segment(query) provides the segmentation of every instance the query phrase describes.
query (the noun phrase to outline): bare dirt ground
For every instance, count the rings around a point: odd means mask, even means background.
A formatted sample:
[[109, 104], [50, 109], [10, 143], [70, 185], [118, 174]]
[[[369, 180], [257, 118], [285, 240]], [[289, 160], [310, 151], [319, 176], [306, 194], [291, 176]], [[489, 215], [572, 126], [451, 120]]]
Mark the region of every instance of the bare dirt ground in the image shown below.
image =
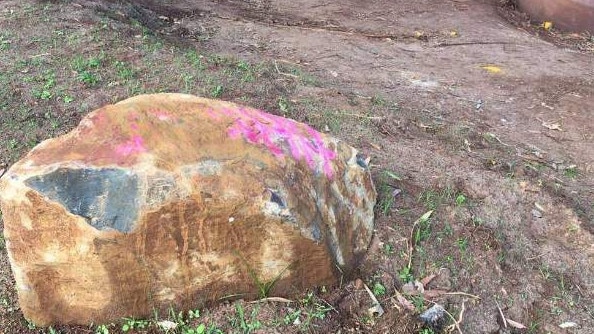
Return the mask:
[[[464, 333], [592, 333], [594, 324], [594, 39], [586, 34], [545, 31], [499, 1], [480, 0], [356, 1], [270, 0], [160, 1], [37, 1], [0, 1], [0, 173], [41, 140], [70, 131], [84, 114], [103, 105], [135, 94], [160, 91], [185, 92], [243, 103], [303, 121], [339, 137], [371, 156], [375, 183], [379, 192], [375, 239], [357, 277], [345, 277], [338, 287], [324, 287], [293, 298], [293, 304], [230, 302], [201, 310], [203, 315], [186, 320], [187, 324], [205, 324], [208, 332], [265, 333], [436, 333], [449, 331]], [[153, 321], [143, 329], [127, 320], [102, 326], [56, 326], [51, 329], [34, 328], [20, 314], [4, 245], [0, 238], [0, 333], [119, 333], [127, 323], [133, 332], [160, 332]], [[460, 323], [449, 320], [442, 329], [423, 326], [417, 315], [438, 302]], [[381, 315], [367, 313], [372, 302], [362, 283], [368, 285], [386, 312]], [[422, 294], [409, 289], [404, 283], [433, 276]], [[421, 215], [432, 209], [431, 219], [414, 224]], [[188, 326], [179, 326], [179, 333], [193, 333]], [[180, 320], [171, 314], [156, 318]], [[398, 300], [399, 293], [411, 304]]]

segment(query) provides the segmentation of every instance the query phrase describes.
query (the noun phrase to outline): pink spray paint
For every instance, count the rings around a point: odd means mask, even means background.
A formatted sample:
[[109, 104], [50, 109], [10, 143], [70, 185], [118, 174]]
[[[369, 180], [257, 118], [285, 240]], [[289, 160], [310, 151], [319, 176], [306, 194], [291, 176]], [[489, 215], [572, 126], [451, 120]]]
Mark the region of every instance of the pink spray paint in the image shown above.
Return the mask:
[[255, 110], [240, 108], [234, 109], [226, 108], [216, 111], [212, 109], [207, 109], [207, 115], [218, 121], [223, 116], [234, 118], [234, 122], [228, 129], [229, 138], [235, 139], [244, 138], [247, 142], [265, 147], [277, 158], [285, 157], [284, 143], [288, 148], [288, 153], [296, 160], [304, 161], [315, 172], [319, 167], [328, 178], [332, 178], [334, 173], [331, 162], [336, 156], [336, 152], [326, 147], [325, 143], [321, 134], [307, 125], [298, 123], [292, 120]]

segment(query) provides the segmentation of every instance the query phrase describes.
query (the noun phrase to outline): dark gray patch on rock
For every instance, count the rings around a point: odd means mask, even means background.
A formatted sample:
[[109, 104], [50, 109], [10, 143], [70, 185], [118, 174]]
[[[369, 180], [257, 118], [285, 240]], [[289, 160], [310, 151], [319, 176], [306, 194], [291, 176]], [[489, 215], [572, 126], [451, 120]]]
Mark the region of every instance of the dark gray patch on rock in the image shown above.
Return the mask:
[[130, 232], [133, 228], [138, 215], [139, 206], [137, 202], [139, 189], [137, 176], [120, 169], [78, 169], [60, 168], [48, 174], [32, 177], [26, 180], [26, 185], [47, 196], [50, 200], [60, 203], [71, 213], [85, 218], [88, 223], [99, 230], [113, 229], [123, 232]]

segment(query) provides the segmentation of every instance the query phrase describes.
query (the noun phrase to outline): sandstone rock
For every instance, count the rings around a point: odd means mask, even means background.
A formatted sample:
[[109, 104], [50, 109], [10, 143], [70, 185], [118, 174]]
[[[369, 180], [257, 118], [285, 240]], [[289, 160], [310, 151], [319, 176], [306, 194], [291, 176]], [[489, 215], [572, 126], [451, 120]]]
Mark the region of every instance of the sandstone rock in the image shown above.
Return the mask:
[[317, 285], [332, 285], [341, 275], [350, 273], [367, 250], [373, 231], [373, 211], [376, 195], [365, 160], [352, 147], [334, 138], [321, 134], [304, 124], [233, 104], [177, 94], [159, 94], [135, 97], [97, 110], [88, 115], [75, 130], [64, 136], [41, 143], [0, 178], [0, 203], [4, 218], [6, 243], [22, 310], [27, 318], [40, 325], [56, 323], [103, 323], [126, 316], [143, 317], [152, 315], [153, 309], [194, 307], [232, 295], [248, 298], [257, 298], [258, 283], [275, 282], [272, 295], [289, 295]]

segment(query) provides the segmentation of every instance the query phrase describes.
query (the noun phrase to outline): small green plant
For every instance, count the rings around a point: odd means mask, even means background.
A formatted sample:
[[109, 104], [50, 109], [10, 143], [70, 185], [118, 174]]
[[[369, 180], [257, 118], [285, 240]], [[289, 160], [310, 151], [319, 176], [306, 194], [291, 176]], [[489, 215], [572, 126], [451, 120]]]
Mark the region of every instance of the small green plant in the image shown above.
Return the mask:
[[461, 206], [467, 203], [467, 199], [465, 195], [463, 194], [458, 194], [455, 201], [457, 206]]
[[125, 322], [122, 327], [122, 331], [125, 332], [136, 329], [143, 329], [148, 328], [150, 324], [149, 321], [145, 320], [137, 320], [133, 318], [124, 318]]
[[95, 334], [109, 334], [109, 330], [107, 325], [98, 325], [95, 331]]
[[52, 327], [51, 325], [48, 329], [48, 334], [59, 334], [60, 332]]
[[553, 278], [553, 274], [551, 272], [551, 268], [546, 264], [541, 264], [539, 268], [538, 269], [540, 272], [540, 276], [547, 281]]
[[220, 98], [223, 94], [224, 90], [223, 86], [219, 85], [216, 85], [211, 91], [211, 97], [216, 98]]
[[576, 166], [569, 166], [571, 167], [567, 167], [564, 171], [564, 175], [568, 178], [573, 179], [577, 178], [578, 174], [578, 170]]
[[99, 79], [97, 75], [89, 71], [82, 71], [78, 76], [78, 80], [86, 84], [87, 85], [92, 86], [96, 85], [99, 81]]
[[418, 333], [419, 334], [435, 334], [434, 330], [430, 328], [425, 328], [421, 329]]
[[376, 297], [380, 297], [385, 295], [386, 293], [386, 289], [384, 285], [379, 282], [376, 282], [373, 286], [373, 293]]
[[379, 209], [385, 216], [389, 215], [395, 202], [395, 187], [392, 186], [392, 182], [401, 180], [401, 177], [395, 173], [388, 170], [384, 170], [382, 174], [379, 189], [379, 199], [377, 204]]
[[294, 324], [297, 319], [301, 317], [302, 311], [299, 309], [296, 310], [285, 315], [284, 319], [283, 320], [284, 324], [287, 325]]
[[32, 330], [36, 329], [36, 325], [31, 321], [32, 320], [26, 319], [27, 327], [28, 329]]
[[376, 94], [372, 97], [371, 98], [371, 103], [376, 106], [382, 106], [386, 104], [386, 100], [381, 96]]
[[421, 312], [424, 310], [424, 299], [422, 295], [412, 295], [411, 297], [412, 303], [415, 307], [415, 310], [420, 313]]
[[199, 54], [198, 54], [196, 50], [190, 50], [185, 54], [186, 58], [191, 65], [196, 69], [200, 71], [204, 70], [205, 68], [203, 61], [203, 56]]
[[289, 103], [285, 97], [280, 97], [282, 98], [279, 98], [277, 103], [280, 110], [285, 116], [290, 112], [290, 107]]
[[326, 314], [334, 308], [324, 302], [319, 302], [313, 292], [308, 292], [307, 296], [300, 301], [304, 310], [300, 313], [304, 315], [304, 320], [301, 326], [305, 329], [310, 327], [313, 321], [318, 320], [316, 319], [323, 320], [328, 315]]
[[200, 312], [197, 308], [196, 310], [192, 310], [188, 311], [188, 319], [192, 320], [200, 317]]
[[122, 61], [116, 61], [114, 64], [115, 66], [118, 78], [125, 81], [133, 78], [134, 76], [134, 71], [130, 68], [128, 64]]
[[394, 254], [394, 246], [392, 244], [386, 243], [385, 242], [382, 249], [385, 255], [389, 256]]
[[235, 318], [231, 318], [231, 326], [235, 328], [240, 328], [243, 334], [249, 334], [254, 332], [262, 327], [262, 323], [257, 319], [257, 317], [259, 310], [256, 308], [253, 309], [250, 316], [250, 319], [247, 319], [243, 307], [240, 303], [236, 303], [235, 306], [236, 314]]
[[7, 39], [7, 37], [3, 35], [0, 35], [0, 50], [3, 51], [8, 50], [10, 47], [11, 41]]
[[68, 95], [64, 95], [63, 98], [64, 103], [67, 104], [68, 104], [74, 101], [74, 97]]
[[262, 281], [259, 277], [255, 271], [243, 257], [237, 252], [234, 253], [238, 256], [245, 265], [251, 278], [256, 285], [258, 289], [258, 298], [267, 298], [270, 292], [276, 283], [282, 276], [291, 265], [289, 265], [281, 271], [279, 273], [275, 278], [269, 281]]
[[461, 252], [465, 252], [467, 250], [468, 246], [468, 239], [464, 238], [459, 238], [456, 242], [456, 243], [458, 247]]
[[403, 268], [399, 271], [399, 277], [401, 281], [405, 283], [412, 282], [414, 279], [414, 277], [412, 273], [412, 269], [408, 266]]

